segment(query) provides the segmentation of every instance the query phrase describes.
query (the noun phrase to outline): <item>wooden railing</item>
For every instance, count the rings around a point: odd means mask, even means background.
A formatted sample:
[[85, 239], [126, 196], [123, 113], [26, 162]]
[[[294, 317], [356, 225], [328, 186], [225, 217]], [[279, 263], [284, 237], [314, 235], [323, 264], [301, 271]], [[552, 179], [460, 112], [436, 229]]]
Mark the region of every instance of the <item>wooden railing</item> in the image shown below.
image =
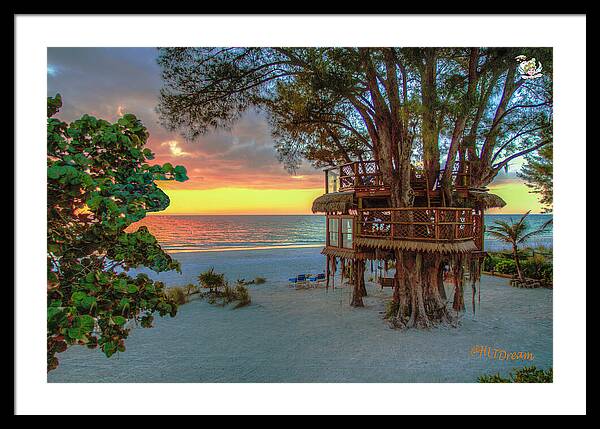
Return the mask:
[[382, 176], [377, 161], [370, 161], [358, 162], [358, 161], [339, 166], [339, 172], [340, 190], [359, 189], [375, 189], [385, 187], [382, 180]]
[[[331, 192], [333, 188], [335, 191], [387, 189], [382, 179], [382, 175], [377, 161], [355, 161], [330, 168], [326, 170], [326, 191]], [[471, 181], [471, 169], [468, 161], [462, 164], [456, 163], [452, 173], [453, 182], [457, 188], [469, 188]], [[414, 168], [411, 174], [411, 186], [416, 190], [423, 190], [435, 187], [435, 183], [427, 183], [423, 170]], [[338, 183], [334, 187], [330, 186], [329, 181], [335, 176]], [[443, 172], [440, 172], [438, 183], [440, 183]]]
[[461, 241], [474, 239], [480, 226], [471, 208], [421, 208], [412, 207], [408, 208], [358, 209], [358, 221], [357, 236], [364, 238], [375, 238], [396, 240], [435, 241]]

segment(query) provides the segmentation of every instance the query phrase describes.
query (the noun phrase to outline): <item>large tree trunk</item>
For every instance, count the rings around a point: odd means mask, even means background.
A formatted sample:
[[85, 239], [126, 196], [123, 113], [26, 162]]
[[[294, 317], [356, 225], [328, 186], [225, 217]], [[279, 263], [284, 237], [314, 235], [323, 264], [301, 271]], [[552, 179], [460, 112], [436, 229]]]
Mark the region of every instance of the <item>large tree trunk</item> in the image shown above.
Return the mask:
[[[365, 263], [364, 261], [357, 260], [353, 260], [352, 265], [352, 280], [353, 288], [351, 304], [352, 307], [364, 307], [362, 297], [366, 296], [366, 292], [364, 279]], [[363, 296], [363, 291], [365, 292]]]
[[[390, 319], [392, 325], [400, 327], [429, 327], [437, 324], [452, 321], [445, 300], [442, 296], [438, 280], [440, 276], [442, 254], [425, 255], [419, 252], [396, 250], [395, 251], [397, 284], [394, 293], [394, 303], [398, 308], [396, 316]], [[390, 188], [390, 199], [392, 208], [404, 208], [413, 206], [413, 192], [410, 179], [411, 169], [412, 139], [406, 134], [406, 126], [384, 114], [375, 118], [376, 126], [369, 129], [374, 141], [375, 157], [378, 161], [383, 182]], [[412, 218], [412, 212], [403, 213], [402, 220], [410, 222]], [[372, 94], [377, 97], [376, 82], [371, 78]], [[399, 218], [398, 212], [392, 211], [391, 217], [393, 221]], [[427, 156], [432, 162], [436, 155], [431, 153]], [[375, 99], [377, 105], [381, 103]]]
[[393, 301], [398, 310], [396, 315], [389, 320], [393, 326], [404, 328], [418, 327], [423, 328], [431, 327], [441, 323], [452, 323], [454, 319], [448, 310], [445, 295], [440, 294], [440, 287], [443, 287], [443, 282], [440, 286], [442, 263], [441, 254], [425, 254], [417, 252], [398, 251], [396, 265], [396, 285], [394, 290]]
[[[400, 327], [417, 327], [426, 328], [441, 323], [451, 323], [453, 319], [448, 310], [444, 296], [440, 291], [440, 279], [442, 267], [442, 253], [424, 254], [419, 252], [395, 249], [396, 267], [396, 284], [393, 297], [394, 303], [398, 309], [396, 316], [389, 319], [393, 326]], [[380, 152], [380, 167], [384, 182], [390, 186], [392, 207], [397, 208], [411, 207], [413, 203], [412, 190], [410, 183], [410, 161], [409, 152], [405, 150], [400, 150], [401, 158], [397, 161], [395, 170], [392, 164], [384, 162], [388, 153], [391, 154], [391, 150], [386, 153]], [[402, 217], [405, 222], [413, 219], [410, 212]], [[383, 139], [379, 141], [379, 147], [387, 141], [386, 133], [382, 133]], [[391, 220], [397, 220], [399, 215], [393, 211]]]
[[464, 295], [464, 278], [463, 259], [461, 255], [457, 255], [454, 259], [452, 265], [452, 269], [454, 284], [454, 290], [453, 309], [458, 312], [465, 310]]
[[438, 279], [437, 277], [438, 290], [440, 295], [440, 296], [443, 300], [447, 300], [447, 297], [444, 285], [444, 267], [445, 261], [441, 260], [440, 266], [437, 272]]

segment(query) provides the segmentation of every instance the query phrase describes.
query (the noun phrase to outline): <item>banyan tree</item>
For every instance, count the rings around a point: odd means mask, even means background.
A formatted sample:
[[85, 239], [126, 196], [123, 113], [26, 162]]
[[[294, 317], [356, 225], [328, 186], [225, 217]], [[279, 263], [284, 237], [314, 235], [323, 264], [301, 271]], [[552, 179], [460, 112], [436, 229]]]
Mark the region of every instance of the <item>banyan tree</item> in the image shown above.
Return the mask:
[[[329, 273], [340, 265], [350, 270], [353, 287], [352, 306], [363, 306], [365, 265], [369, 261], [384, 261], [395, 268], [393, 278], [385, 280], [394, 287], [392, 323], [404, 327], [425, 327], [452, 321], [453, 310], [464, 310], [464, 279], [467, 272], [473, 286], [478, 279], [483, 252], [483, 214], [486, 209], [506, 204], [498, 197], [489, 193], [488, 186], [514, 160], [552, 142], [552, 50], [540, 48], [168, 48], [160, 50], [159, 59], [164, 83], [158, 109], [163, 125], [192, 139], [208, 130], [229, 126], [248, 109], [259, 109], [270, 121], [275, 147], [281, 160], [291, 172], [299, 168], [302, 160], [309, 160], [315, 168], [325, 168], [325, 194], [313, 202], [313, 211], [327, 215], [327, 242], [324, 252]], [[443, 267], [451, 267], [455, 284], [453, 296], [446, 298], [442, 282]], [[543, 65], [543, 74], [527, 75], [525, 64]]]
[[464, 310], [464, 269], [468, 270], [474, 293], [479, 277], [483, 253], [483, 215], [487, 208], [504, 206], [505, 202], [498, 196], [470, 186], [471, 178], [468, 170], [454, 173], [453, 188], [455, 206], [444, 205], [444, 197], [440, 185], [430, 186], [425, 171], [412, 167], [410, 181], [413, 194], [411, 205], [406, 207], [393, 207], [390, 187], [384, 182], [377, 161], [350, 162], [325, 169], [325, 193], [313, 202], [312, 211], [326, 214], [326, 245], [322, 252], [326, 257], [326, 274], [327, 288], [338, 266], [348, 267], [353, 288], [351, 306], [363, 306], [362, 298], [366, 293], [364, 278], [365, 264], [372, 260], [385, 265], [393, 264], [395, 268], [394, 277], [377, 276], [380, 285], [394, 287], [392, 323], [404, 326], [430, 326], [433, 320], [450, 323], [454, 320], [448, 311], [443, 279], [443, 267], [450, 267], [454, 284], [453, 309], [459, 311]]

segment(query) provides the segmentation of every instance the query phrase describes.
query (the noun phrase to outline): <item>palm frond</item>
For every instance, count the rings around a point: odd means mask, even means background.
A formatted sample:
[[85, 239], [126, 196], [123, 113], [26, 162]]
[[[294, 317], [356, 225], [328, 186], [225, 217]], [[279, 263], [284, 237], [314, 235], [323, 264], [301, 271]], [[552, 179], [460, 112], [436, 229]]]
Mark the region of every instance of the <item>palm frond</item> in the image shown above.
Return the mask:
[[522, 243], [529, 239], [530, 238], [545, 232], [548, 226], [552, 224], [552, 219], [550, 219], [550, 220], [546, 222], [538, 229], [522, 236], [518, 241], [518, 243]]
[[489, 227], [490, 228], [502, 228], [507, 230], [512, 228], [512, 225], [509, 223], [505, 221], [499, 220], [497, 220], [493, 223], [496, 224]]
[[512, 243], [513, 241], [512, 237], [502, 232], [492, 231], [488, 231], [490, 235], [500, 240], [508, 243]]

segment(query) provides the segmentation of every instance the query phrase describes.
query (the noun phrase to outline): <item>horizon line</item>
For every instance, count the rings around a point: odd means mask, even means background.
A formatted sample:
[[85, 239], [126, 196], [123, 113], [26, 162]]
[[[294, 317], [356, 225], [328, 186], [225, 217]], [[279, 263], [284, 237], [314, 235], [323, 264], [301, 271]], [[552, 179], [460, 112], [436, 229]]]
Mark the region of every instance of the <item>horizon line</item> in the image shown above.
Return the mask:
[[[148, 212], [146, 216], [305, 216], [325, 216], [325, 214], [317, 213], [168, 213], [152, 212]], [[483, 213], [486, 215], [522, 215], [525, 213], [491, 213]], [[528, 215], [553, 215], [553, 211], [548, 213], [531, 213]]]

